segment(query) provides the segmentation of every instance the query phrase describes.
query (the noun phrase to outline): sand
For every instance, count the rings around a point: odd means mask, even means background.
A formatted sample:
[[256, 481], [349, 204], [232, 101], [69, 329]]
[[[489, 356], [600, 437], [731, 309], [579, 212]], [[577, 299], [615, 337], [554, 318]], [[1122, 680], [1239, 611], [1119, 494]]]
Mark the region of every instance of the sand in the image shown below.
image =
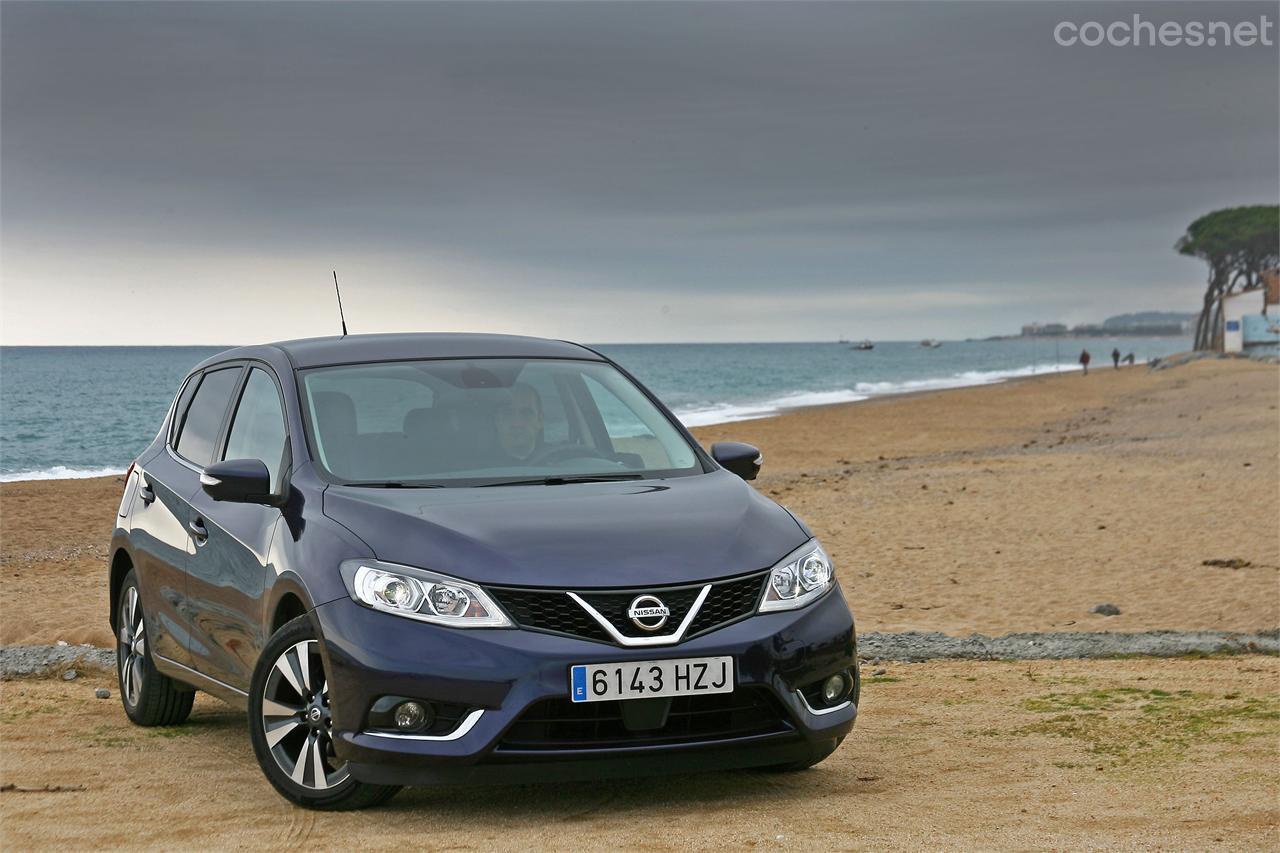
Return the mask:
[[[406, 790], [382, 810], [326, 815], [292, 807], [276, 795], [255, 766], [242, 714], [202, 695], [187, 726], [145, 730], [129, 724], [119, 708], [112, 677], [4, 682], [0, 721], [4, 752], [1, 782], [25, 788], [83, 788], [53, 793], [0, 792], [0, 839], [5, 849], [266, 849], [632, 850], [1063, 849], [1275, 849], [1280, 837], [1276, 792], [1280, 784], [1280, 660], [1244, 657], [1209, 661], [1112, 661], [895, 665], [867, 681], [858, 728], [839, 751], [812, 771], [781, 776], [756, 771], [539, 786]], [[95, 687], [111, 688], [112, 699], [94, 699]]]
[[[824, 849], [1013, 848], [1274, 849], [1280, 840], [1280, 659], [1247, 656], [1197, 660], [977, 662], [868, 665], [860, 723], [842, 749], [816, 769], [787, 777], [745, 772], [606, 783], [469, 790], [412, 789], [381, 811], [332, 815], [294, 810], [272, 792], [252, 760], [243, 714], [202, 695], [188, 726], [143, 730], [126, 722], [109, 673], [0, 683], [0, 845], [7, 849], [306, 847], [447, 847], [455, 849]], [[702, 441], [730, 438], [757, 443], [767, 456], [759, 487], [803, 516], [831, 551], [861, 631], [934, 630], [955, 634], [1045, 630], [1262, 629], [1280, 626], [1280, 385], [1276, 368], [1238, 362], [1201, 362], [1166, 371], [1101, 371], [789, 413], [781, 417], [698, 429]], [[0, 643], [111, 642], [105, 605], [106, 547], [121, 483], [101, 480], [0, 484]], [[1117, 617], [1090, 614], [1103, 601], [1121, 608]], [[1239, 560], [1238, 568], [1204, 566], [1212, 559]], [[110, 700], [94, 699], [97, 686], [112, 690]], [[50, 784], [73, 790], [27, 793]]]
[[[929, 630], [998, 635], [1013, 631], [1203, 629], [1255, 631], [1280, 626], [1280, 376], [1275, 367], [1238, 361], [1204, 361], [1165, 371], [1105, 369], [987, 386], [796, 411], [780, 417], [695, 429], [703, 444], [730, 438], [757, 444], [766, 457], [758, 487], [805, 519], [829, 550], [861, 631]], [[104, 582], [106, 550], [122, 485], [118, 478], [0, 483], [0, 643], [111, 643]], [[1251, 565], [1236, 569], [1201, 565], [1212, 559], [1241, 559]], [[1089, 612], [1101, 602], [1117, 605], [1121, 615], [1108, 617]]]

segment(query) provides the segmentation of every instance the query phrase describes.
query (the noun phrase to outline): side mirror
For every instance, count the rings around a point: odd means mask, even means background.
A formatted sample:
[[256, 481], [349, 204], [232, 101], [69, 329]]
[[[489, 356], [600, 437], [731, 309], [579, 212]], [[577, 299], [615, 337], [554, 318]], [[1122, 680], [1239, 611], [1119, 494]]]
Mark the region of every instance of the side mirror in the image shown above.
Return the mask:
[[763, 456], [760, 450], [751, 445], [738, 442], [717, 442], [711, 446], [711, 455], [716, 462], [726, 469], [746, 480], [754, 480], [758, 474], [763, 461]]
[[200, 481], [203, 491], [216, 501], [270, 504], [275, 502], [275, 497], [271, 493], [270, 474], [265, 463], [257, 459], [234, 459], [208, 465], [200, 475]]

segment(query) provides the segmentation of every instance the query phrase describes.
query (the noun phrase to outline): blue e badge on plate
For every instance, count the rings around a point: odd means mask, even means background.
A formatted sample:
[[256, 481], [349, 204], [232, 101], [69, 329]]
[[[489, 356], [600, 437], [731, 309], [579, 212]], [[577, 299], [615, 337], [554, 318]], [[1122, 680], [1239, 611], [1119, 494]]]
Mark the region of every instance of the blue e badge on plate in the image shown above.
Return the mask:
[[587, 666], [582, 665], [571, 667], [571, 688], [573, 701], [581, 701], [585, 699], [587, 694], [586, 677]]

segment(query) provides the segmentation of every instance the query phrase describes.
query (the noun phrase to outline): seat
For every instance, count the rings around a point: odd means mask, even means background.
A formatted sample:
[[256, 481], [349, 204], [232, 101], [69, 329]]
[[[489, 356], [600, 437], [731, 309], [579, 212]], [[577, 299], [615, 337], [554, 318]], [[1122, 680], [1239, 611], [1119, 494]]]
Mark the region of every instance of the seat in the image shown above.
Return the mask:
[[402, 427], [406, 438], [406, 467], [414, 472], [429, 475], [440, 471], [455, 470], [464, 467], [458, 458], [459, 445], [458, 436], [449, 412], [439, 408], [424, 408], [413, 409], [406, 413]]
[[316, 420], [315, 427], [321, 461], [331, 472], [345, 478], [356, 479], [353, 474], [356, 460], [354, 452], [357, 433], [357, 423], [354, 403], [349, 395], [334, 391], [322, 391], [311, 396]]

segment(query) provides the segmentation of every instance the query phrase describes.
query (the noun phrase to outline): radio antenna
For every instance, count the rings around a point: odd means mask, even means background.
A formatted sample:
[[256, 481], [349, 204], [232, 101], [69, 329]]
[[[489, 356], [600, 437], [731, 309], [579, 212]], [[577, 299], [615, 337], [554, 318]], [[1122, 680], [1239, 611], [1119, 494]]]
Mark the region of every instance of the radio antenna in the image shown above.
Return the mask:
[[336, 274], [336, 270], [333, 271], [333, 276], [340, 316], [342, 335], [344, 338], [348, 334], [344, 316], [340, 291], [338, 284], [338, 279]]

